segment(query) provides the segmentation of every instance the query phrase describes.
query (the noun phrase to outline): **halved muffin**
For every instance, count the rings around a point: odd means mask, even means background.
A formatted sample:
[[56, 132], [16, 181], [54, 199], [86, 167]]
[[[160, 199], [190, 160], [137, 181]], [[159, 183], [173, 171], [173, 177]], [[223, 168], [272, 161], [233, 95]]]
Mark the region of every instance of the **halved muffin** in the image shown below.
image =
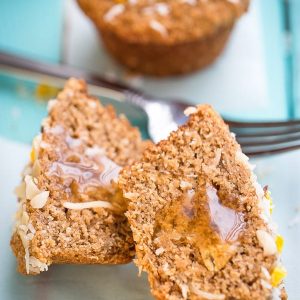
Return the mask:
[[141, 160], [123, 170], [119, 178], [120, 185], [129, 201], [127, 214], [136, 246], [137, 264], [140, 269], [148, 272], [149, 279], [153, 295], [158, 299], [213, 299], [217, 300], [230, 299], [256, 300], [269, 299], [287, 299], [282, 283], [285, 271], [280, 262], [280, 254], [283, 242], [282, 237], [276, 234], [270, 215], [272, 208], [271, 197], [266, 187], [264, 191], [257, 182], [247, 158], [226, 125], [217, 113], [209, 105], [201, 105], [194, 108], [187, 109], [186, 113], [190, 115], [186, 124], [170, 134], [169, 138], [146, 150]]
[[25, 274], [36, 274], [47, 269], [51, 263], [106, 264], [128, 263], [134, 255], [134, 246], [130, 229], [126, 218], [123, 213], [126, 208], [126, 203], [115, 183], [121, 168], [132, 163], [135, 159], [139, 158], [147, 142], [143, 142], [138, 129], [132, 127], [124, 116], [117, 116], [112, 106], [103, 107], [98, 99], [88, 96], [85, 82], [71, 78], [56, 99], [49, 102], [49, 115], [42, 124], [42, 133], [34, 139], [30, 162], [24, 171], [22, 183], [17, 189], [20, 204], [14, 233], [11, 242], [12, 248], [18, 260], [19, 271]]

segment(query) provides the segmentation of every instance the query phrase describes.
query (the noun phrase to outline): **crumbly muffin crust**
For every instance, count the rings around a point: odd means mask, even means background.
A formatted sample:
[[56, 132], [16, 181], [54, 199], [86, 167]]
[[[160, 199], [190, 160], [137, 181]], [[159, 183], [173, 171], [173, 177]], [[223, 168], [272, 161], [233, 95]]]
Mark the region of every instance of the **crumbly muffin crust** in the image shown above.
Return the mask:
[[121, 63], [133, 70], [147, 74], [163, 76], [186, 73], [204, 67], [214, 61], [224, 47], [231, 31], [236, 21], [247, 9], [249, 0], [210, 0], [206, 1], [200, 0], [188, 0], [176, 1], [172, 0], [158, 1], [141, 0], [133, 1], [122, 1], [106, 0], [102, 1], [92, 0], [78, 0], [79, 5], [95, 24], [101, 35], [104, 43], [109, 52]]
[[[36, 274], [46, 269], [52, 263], [107, 264], [128, 263], [134, 255], [134, 248], [131, 231], [122, 210], [111, 209], [109, 204], [114, 201], [126, 206], [122, 195], [112, 180], [116, 180], [119, 170], [124, 166], [130, 164], [140, 156], [147, 142], [143, 142], [137, 128], [133, 128], [124, 116], [117, 117], [112, 106], [105, 107], [101, 105], [98, 99], [88, 96], [85, 83], [80, 80], [70, 79], [56, 99], [51, 101], [49, 107], [49, 117], [43, 122], [41, 136], [34, 141], [30, 164], [26, 167], [23, 180], [18, 190], [18, 194], [20, 198], [20, 209], [16, 226], [11, 242], [12, 248], [18, 260], [18, 268], [21, 273]], [[89, 209], [80, 208], [81, 204], [92, 205]], [[94, 207], [102, 203], [106, 207]]]
[[[170, 45], [178, 43], [184, 43], [208, 36], [222, 28], [231, 26], [234, 22], [248, 7], [248, 0], [242, 0], [236, 1], [220, 0], [198, 1], [176, 1], [172, 0], [158, 1], [139, 0], [137, 1], [123, 1], [105, 0], [101, 1], [93, 0], [78, 0], [79, 4], [87, 14], [100, 28], [112, 32], [121, 38], [133, 43], [137, 42], [141, 44], [159, 44]], [[160, 23], [161, 26], [154, 26]]]
[[[158, 299], [244, 299], [271, 299], [276, 294], [282, 299], [286, 299], [285, 290], [280, 286], [282, 277], [275, 277], [284, 272], [280, 264], [279, 254], [281, 250], [276, 233], [270, 219], [270, 203], [268, 194], [258, 185], [249, 165], [239, 146], [218, 114], [208, 104], [187, 110], [191, 114], [186, 125], [182, 126], [165, 140], [145, 151], [141, 160], [123, 170], [119, 178], [119, 183], [129, 201], [127, 216], [133, 233], [137, 256], [136, 262], [140, 269], [147, 271], [153, 295]], [[217, 208], [210, 201], [215, 201], [218, 197]]]

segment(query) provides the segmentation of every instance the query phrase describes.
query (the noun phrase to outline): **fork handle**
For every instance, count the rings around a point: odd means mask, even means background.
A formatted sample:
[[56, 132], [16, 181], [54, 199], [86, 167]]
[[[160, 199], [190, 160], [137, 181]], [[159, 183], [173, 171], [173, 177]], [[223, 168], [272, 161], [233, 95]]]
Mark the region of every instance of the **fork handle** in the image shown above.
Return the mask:
[[[0, 66], [8, 68], [13, 68], [22, 71], [28, 71], [36, 74], [45, 75], [56, 78], [65, 79], [72, 77], [80, 78], [84, 79], [87, 83], [92, 84], [96, 86], [107, 88], [126, 94], [128, 92], [131, 94], [136, 94], [143, 97], [143, 92], [139, 91], [136, 89], [127, 86], [119, 82], [113, 80], [109, 80], [100, 76], [87, 71], [78, 69], [64, 64], [53, 64], [36, 61], [0, 51]], [[145, 102], [148, 99], [145, 97]]]

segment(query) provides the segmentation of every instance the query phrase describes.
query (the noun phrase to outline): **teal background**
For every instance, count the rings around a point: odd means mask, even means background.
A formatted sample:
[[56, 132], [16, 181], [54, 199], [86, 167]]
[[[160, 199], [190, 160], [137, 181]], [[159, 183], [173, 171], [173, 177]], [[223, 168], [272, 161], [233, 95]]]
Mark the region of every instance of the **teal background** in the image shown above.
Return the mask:
[[0, 136], [1, 136], [22, 142], [29, 143], [33, 137], [35, 135], [39, 132], [41, 120], [45, 117], [47, 112], [46, 107], [46, 102], [42, 100], [35, 100], [35, 91], [36, 83], [28, 81], [22, 81], [12, 77], [0, 73], [1, 91], [0, 114], [1, 118], [0, 125]]
[[63, 7], [64, 1], [56, 0], [47, 1], [43, 0], [2, 0], [0, 3], [0, 49], [4, 50], [35, 59], [53, 62], [57, 62], [61, 59], [63, 26], [64, 22], [63, 17]]
[[270, 109], [275, 109], [279, 106], [283, 99], [286, 104], [283, 114], [289, 116], [290, 106], [287, 95], [287, 86], [288, 84], [286, 80], [288, 72], [286, 65], [284, 21], [283, 6], [283, 0], [261, 0], [260, 3], [261, 8], [260, 13], [261, 22], [263, 34], [265, 60], [268, 77], [268, 88], [269, 96], [272, 100], [274, 107]]
[[[290, 0], [291, 33], [289, 37], [285, 31], [285, 18], [283, 6], [283, 0], [260, 0], [259, 5], [260, 17], [264, 46], [264, 55], [268, 78], [268, 97], [273, 101], [266, 111], [255, 111], [255, 106], [249, 114], [259, 119], [268, 118], [273, 115], [282, 119], [300, 116], [300, 108], [298, 104], [300, 100], [300, 78], [299, 74], [300, 62], [300, 20], [299, 16], [300, 8], [300, 0]], [[31, 0], [0, 1], [0, 49], [33, 59], [56, 63], [62, 61], [63, 53], [65, 20], [64, 15], [64, 1], [56, 0], [47, 1]], [[29, 142], [39, 129], [41, 120], [46, 114], [46, 103], [35, 99], [34, 91], [38, 82], [33, 82], [23, 78], [16, 78], [0, 70], [0, 136], [23, 142]], [[129, 116], [132, 122], [145, 128], [145, 121], [137, 114], [133, 113]], [[239, 113], [234, 115], [226, 115], [226, 117], [239, 117]], [[247, 119], [247, 112], [242, 111], [243, 117]]]
[[[9, 52], [29, 58], [39, 60], [56, 63], [60, 61], [62, 53], [62, 41], [64, 21], [63, 14], [63, 7], [64, 1], [56, 0], [47, 1], [41, 0], [5, 0], [0, 2], [0, 50]], [[4, 73], [0, 70], [0, 136], [23, 142], [29, 142], [32, 138], [39, 130], [41, 120], [46, 114], [46, 103], [41, 101], [36, 101], [34, 95], [36, 83], [27, 81], [21, 81]]]

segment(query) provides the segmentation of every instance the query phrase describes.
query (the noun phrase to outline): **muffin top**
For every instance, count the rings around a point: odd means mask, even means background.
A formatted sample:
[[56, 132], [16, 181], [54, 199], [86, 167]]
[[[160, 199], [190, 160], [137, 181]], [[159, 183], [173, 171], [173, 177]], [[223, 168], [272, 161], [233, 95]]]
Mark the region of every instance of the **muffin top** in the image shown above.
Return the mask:
[[187, 42], [213, 34], [218, 31], [232, 26], [237, 18], [248, 9], [249, 0], [148, 0], [78, 0], [79, 4], [89, 17], [95, 22], [96, 26], [109, 31], [128, 41], [148, 44], [150, 43], [155, 44], [170, 44], [183, 42]]

